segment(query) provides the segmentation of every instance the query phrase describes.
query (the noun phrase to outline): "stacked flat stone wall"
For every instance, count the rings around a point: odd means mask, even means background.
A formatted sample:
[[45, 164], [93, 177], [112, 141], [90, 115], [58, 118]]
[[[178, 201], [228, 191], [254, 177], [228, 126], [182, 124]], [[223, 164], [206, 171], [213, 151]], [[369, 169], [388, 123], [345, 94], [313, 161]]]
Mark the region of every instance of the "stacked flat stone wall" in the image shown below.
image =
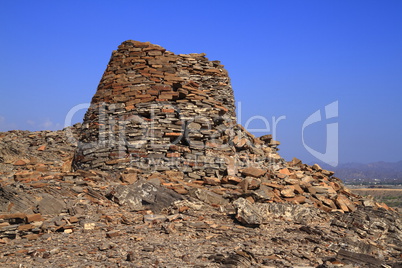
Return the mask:
[[[228, 174], [228, 165], [234, 166], [234, 155], [241, 156], [241, 150], [247, 150], [247, 157], [250, 157], [250, 149], [255, 146], [252, 136], [236, 124], [234, 95], [227, 72], [219, 61], [210, 61], [202, 54], [176, 55], [157, 45], [135, 41], [126, 41], [119, 46], [118, 50], [113, 52], [109, 63], [85, 116], [79, 146], [74, 159], [74, 166], [78, 169], [99, 169], [107, 171], [135, 168], [145, 171], [159, 171], [177, 169], [191, 175], [194, 171], [199, 176], [223, 175]], [[260, 150], [257, 154], [260, 162], [266, 161], [266, 153]], [[248, 165], [243, 158], [242, 165]], [[275, 153], [275, 144], [271, 144]], [[233, 169], [229, 173], [236, 173]]]

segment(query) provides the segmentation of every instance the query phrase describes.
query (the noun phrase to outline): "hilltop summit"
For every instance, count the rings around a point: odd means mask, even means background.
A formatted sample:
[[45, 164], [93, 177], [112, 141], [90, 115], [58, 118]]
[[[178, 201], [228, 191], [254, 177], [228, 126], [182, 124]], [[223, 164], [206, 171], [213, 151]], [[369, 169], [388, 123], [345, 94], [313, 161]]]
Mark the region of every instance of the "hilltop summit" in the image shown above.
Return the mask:
[[372, 199], [353, 194], [334, 173], [316, 165], [308, 165], [297, 159], [287, 162], [278, 154], [279, 142], [273, 140], [271, 135], [256, 137], [236, 123], [234, 95], [227, 72], [219, 61], [209, 61], [204, 54], [176, 55], [157, 45], [130, 40], [124, 42], [113, 53], [83, 122], [59, 131], [9, 131], [0, 135], [0, 263], [24, 266], [80, 266], [193, 267], [292, 267], [296, 266], [323, 267], [400, 267], [402, 233], [400, 213]]

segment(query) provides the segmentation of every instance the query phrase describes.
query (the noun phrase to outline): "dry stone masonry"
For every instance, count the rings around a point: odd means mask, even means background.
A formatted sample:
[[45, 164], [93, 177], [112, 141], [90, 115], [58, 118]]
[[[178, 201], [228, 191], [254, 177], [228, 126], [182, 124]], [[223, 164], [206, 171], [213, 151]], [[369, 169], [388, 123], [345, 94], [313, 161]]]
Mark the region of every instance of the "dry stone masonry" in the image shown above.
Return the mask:
[[[135, 41], [126, 41], [119, 46], [118, 50], [114, 51], [82, 124], [81, 135], [73, 162], [73, 167], [77, 170], [89, 170], [93, 169], [120, 174], [123, 181], [131, 184], [140, 179], [150, 179], [157, 178], [161, 184], [181, 194], [190, 194], [213, 204], [226, 202], [219, 199], [223, 194], [230, 198], [247, 197], [249, 202], [291, 202], [320, 208], [326, 211], [340, 210], [345, 212], [354, 211], [359, 204], [363, 204], [358, 197], [345, 188], [340, 180], [332, 176], [333, 172], [322, 170], [318, 165], [308, 166], [295, 159], [287, 164], [277, 153], [279, 142], [272, 140], [271, 134], [256, 138], [236, 123], [234, 97], [227, 71], [219, 61], [209, 61], [204, 54], [176, 55], [157, 45]], [[121, 200], [122, 193], [114, 191], [115, 198]], [[217, 197], [206, 194], [205, 188], [211, 190]], [[366, 201], [366, 205], [381, 206], [373, 202]]]
[[[236, 124], [234, 97], [227, 71], [219, 61], [210, 61], [203, 54], [176, 55], [157, 45], [132, 41], [127, 41], [122, 43], [112, 56], [85, 117], [79, 147], [73, 163], [77, 169], [89, 169], [94, 168], [107, 171], [121, 171], [127, 168], [135, 168], [145, 171], [161, 171], [174, 169], [183, 171], [187, 176], [220, 176], [237, 173], [233, 170], [235, 157], [238, 152], [247, 150], [245, 157], [253, 156], [263, 161], [267, 159], [266, 152], [275, 153], [275, 143], [264, 152], [258, 149], [251, 136]], [[232, 171], [227, 171], [228, 164], [232, 167]], [[253, 149], [258, 152], [254, 155]]]

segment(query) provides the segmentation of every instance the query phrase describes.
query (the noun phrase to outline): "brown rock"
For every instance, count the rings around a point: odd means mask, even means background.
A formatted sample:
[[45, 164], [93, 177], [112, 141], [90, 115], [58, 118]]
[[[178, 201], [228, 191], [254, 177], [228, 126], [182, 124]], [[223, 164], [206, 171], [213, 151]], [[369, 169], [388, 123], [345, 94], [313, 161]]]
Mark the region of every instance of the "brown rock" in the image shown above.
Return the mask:
[[325, 205], [331, 208], [332, 209], [337, 209], [337, 207], [334, 202], [330, 199], [325, 197], [325, 196], [318, 194], [317, 193], [316, 198], [319, 200]]
[[72, 215], [69, 219], [69, 222], [72, 223], [78, 223], [79, 221], [79, 219], [77, 217], [73, 216]]
[[38, 164], [35, 166], [35, 170], [39, 172], [44, 172], [48, 171], [48, 169], [46, 165], [44, 164]]
[[228, 176], [235, 176], [237, 172], [237, 169], [235, 164], [235, 160], [233, 158], [229, 157], [227, 159], [226, 157], [227, 172]]
[[72, 163], [73, 159], [71, 158], [69, 159], [68, 159], [63, 163], [62, 168], [62, 172], [71, 172], [72, 167]]
[[299, 184], [300, 182], [300, 180], [296, 178], [291, 178], [291, 176], [287, 177], [286, 177], [284, 181], [288, 184], [292, 185]]
[[269, 144], [269, 146], [274, 147], [279, 146], [281, 143], [279, 141], [271, 140]]
[[286, 198], [291, 198], [295, 196], [294, 190], [295, 190], [293, 186], [289, 185], [285, 186], [281, 191], [281, 195]]
[[37, 181], [41, 176], [41, 174], [39, 172], [35, 171], [22, 170], [21, 172], [16, 172], [14, 175], [14, 180], [19, 181], [26, 182]]
[[249, 141], [245, 138], [241, 138], [243, 139], [234, 140], [234, 143], [237, 148], [242, 148], [246, 146], [247, 145], [247, 141]]
[[301, 183], [308, 184], [310, 184], [315, 181], [314, 178], [313, 178], [310, 176], [303, 176], [301, 180]]
[[182, 136], [182, 133], [179, 133], [172, 132], [168, 133], [165, 133], [164, 136], [169, 137], [178, 137]]
[[295, 185], [291, 185], [293, 186], [296, 193], [299, 194], [303, 194], [304, 192], [304, 191], [300, 186], [299, 184], [293, 184]]
[[317, 171], [321, 171], [322, 169], [318, 164], [314, 164], [312, 167], [312, 169]]
[[260, 139], [260, 140], [265, 142], [265, 143], [269, 144], [272, 139], [272, 134], [267, 134], [269, 135], [264, 135], [258, 138]]
[[35, 227], [34, 225], [30, 224], [26, 224], [22, 225], [19, 225], [17, 229], [19, 231], [28, 231]]
[[184, 178], [184, 173], [181, 171], [180, 171], [169, 170], [165, 172], [166, 175], [168, 179], [172, 181], [183, 180]]
[[390, 208], [387, 204], [383, 203], [377, 203], [377, 206], [381, 208], [383, 208], [387, 210], [390, 210]]
[[251, 177], [247, 177], [238, 184], [243, 190], [245, 193], [248, 190], [254, 190], [259, 188], [261, 183], [260, 179], [255, 178]]
[[220, 185], [221, 181], [218, 178], [214, 177], [204, 177], [203, 179], [205, 184], [212, 185]]
[[284, 185], [282, 185], [275, 183], [263, 182], [262, 184], [272, 188], [279, 189], [283, 189], [284, 187]]
[[355, 211], [356, 209], [356, 208], [352, 201], [347, 198], [346, 196], [342, 195], [338, 195], [337, 199], [335, 201], [336, 204], [339, 209], [341, 209], [346, 212], [351, 211]]
[[170, 189], [174, 190], [176, 193], [184, 195], [188, 194], [188, 190], [183, 187], [185, 186], [179, 185], [175, 185], [177, 186], [167, 187]]
[[255, 202], [252, 196], [249, 196], [245, 198], [246, 200], [253, 204], [254, 202], [255, 204]]
[[341, 259], [342, 260], [347, 260], [348, 262], [352, 261], [352, 263], [363, 264], [365, 264], [362, 266], [369, 267], [383, 267], [383, 262], [379, 259], [378, 259], [371, 255], [361, 253], [357, 253], [349, 251], [343, 250], [345, 249], [340, 249], [337, 254], [337, 258]]
[[121, 177], [122, 182], [129, 183], [127, 184], [132, 184], [138, 180], [137, 173], [130, 173], [126, 174], [124, 172], [121, 176]]
[[302, 183], [301, 186], [305, 189], [306, 189], [307, 192], [314, 195], [315, 193], [316, 195], [316, 191], [314, 187], [309, 184], [305, 183]]
[[298, 166], [302, 164], [302, 161], [299, 159], [295, 157], [292, 159], [293, 160], [289, 162], [288, 161], [289, 165], [294, 166]]
[[333, 181], [329, 182], [329, 184], [335, 191], [339, 191], [343, 188], [342, 187], [339, 183], [335, 182], [331, 182]]
[[260, 188], [252, 192], [253, 196], [258, 200], [264, 200], [262, 201], [268, 200], [272, 200], [275, 196], [274, 192], [268, 187], [262, 184], [261, 183]]
[[228, 200], [223, 198], [222, 196], [207, 190], [201, 189], [196, 189], [195, 191], [191, 191], [190, 194], [192, 196], [206, 203], [213, 205], [224, 205], [228, 203]]
[[234, 176], [227, 176], [223, 178], [225, 179], [224, 180], [228, 182], [229, 183], [237, 184], [241, 182], [244, 179]]
[[257, 178], [262, 177], [266, 172], [267, 171], [259, 168], [253, 167], [250, 167], [243, 169], [241, 172], [243, 176], [249, 176]]
[[171, 158], [177, 158], [181, 156], [181, 153], [168, 153], [167, 152], [166, 157]]
[[300, 196], [296, 196], [291, 198], [286, 198], [284, 199], [288, 202], [291, 202], [299, 204], [304, 204], [306, 201], [306, 197], [299, 195]]
[[38, 234], [30, 234], [23, 236], [29, 240], [34, 240], [38, 239], [40, 235]]
[[288, 175], [288, 176], [294, 173], [290, 172], [288, 168], [285, 168], [280, 170], [279, 171], [280, 174]]
[[279, 179], [284, 179], [288, 177], [288, 175], [284, 174], [278, 172], [277, 174], [276, 172], [276, 177]]
[[29, 214], [28, 216], [27, 214], [25, 219], [27, 223], [35, 222], [38, 221], [42, 221], [44, 220], [41, 215], [42, 214]]
[[117, 237], [121, 235], [121, 233], [117, 230], [112, 230], [114, 231], [110, 231], [106, 233], [106, 237], [109, 238]]
[[346, 204], [343, 200], [343, 199], [338, 197], [336, 201], [335, 202], [338, 208], [345, 212], [349, 212], [348, 206]]
[[334, 175], [335, 173], [336, 172], [326, 170], [322, 170], [321, 173], [328, 177], [330, 177]]
[[39, 149], [36, 150], [40, 151], [44, 151], [46, 149], [46, 145], [43, 145], [37, 148]]
[[328, 186], [313, 186], [309, 188], [309, 192], [313, 194], [317, 193], [320, 194], [336, 194], [336, 192], [332, 187]]
[[0, 219], [8, 220], [9, 219], [25, 219], [26, 215], [27, 214], [21, 213], [13, 213], [15, 214], [10, 214], [0, 215]]
[[323, 202], [319, 200], [313, 196], [310, 196], [309, 199], [310, 200], [314, 202], [314, 203], [313, 205], [317, 208], [321, 208], [325, 205], [322, 203]]
[[188, 147], [184, 146], [176, 145], [170, 145], [169, 150], [173, 151], [184, 152], [191, 152], [191, 151]]
[[249, 188], [248, 186], [249, 184], [249, 180], [245, 179], [241, 181], [238, 185], [242, 190], [245, 193], [247, 193]]
[[16, 160], [18, 161], [14, 162], [14, 166], [24, 166], [28, 163], [23, 160]]
[[259, 188], [261, 184], [261, 180], [260, 179], [252, 178], [245, 178], [249, 180], [248, 185], [248, 189], [250, 190], [254, 190]]
[[3, 227], [8, 226], [11, 224], [8, 222], [1, 222], [0, 225], [0, 229]]

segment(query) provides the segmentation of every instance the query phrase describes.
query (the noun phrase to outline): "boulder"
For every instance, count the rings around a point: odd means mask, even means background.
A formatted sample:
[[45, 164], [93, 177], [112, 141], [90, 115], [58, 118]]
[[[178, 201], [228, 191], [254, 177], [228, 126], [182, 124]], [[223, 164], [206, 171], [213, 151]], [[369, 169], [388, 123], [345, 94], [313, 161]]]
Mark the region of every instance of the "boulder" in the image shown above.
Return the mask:
[[149, 209], [155, 212], [160, 212], [164, 208], [168, 207], [174, 202], [182, 199], [182, 196], [171, 190], [164, 187], [153, 184], [148, 182], [142, 181], [138, 181], [131, 185], [119, 185], [113, 188], [107, 195], [108, 198], [118, 204], [123, 206], [127, 206], [131, 210], [136, 211], [140, 210]]

